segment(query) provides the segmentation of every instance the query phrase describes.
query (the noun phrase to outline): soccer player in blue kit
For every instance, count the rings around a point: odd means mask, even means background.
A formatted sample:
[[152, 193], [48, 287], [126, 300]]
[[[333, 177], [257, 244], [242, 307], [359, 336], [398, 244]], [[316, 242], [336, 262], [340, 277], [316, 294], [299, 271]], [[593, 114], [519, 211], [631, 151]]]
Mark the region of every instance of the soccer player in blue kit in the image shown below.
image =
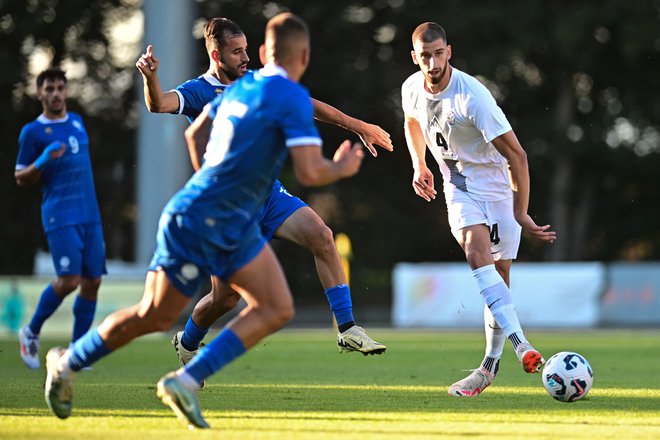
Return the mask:
[[53, 68], [40, 73], [36, 80], [38, 98], [42, 105], [43, 112], [38, 118], [23, 127], [19, 139], [19, 149], [15, 170], [15, 178], [19, 186], [41, 183], [42, 195], [42, 225], [47, 238], [56, 273], [56, 279], [48, 285], [41, 295], [38, 304], [29, 324], [19, 330], [20, 354], [27, 368], [38, 369], [40, 364], [39, 358], [40, 334], [42, 325], [58, 308], [66, 296], [80, 287], [73, 305], [74, 322], [72, 341], [76, 340], [89, 330], [94, 318], [98, 291], [102, 275], [106, 273], [105, 262], [105, 248], [89, 153], [89, 141], [81, 116], [72, 112], [66, 112], [67, 80], [64, 71]]
[[[356, 351], [365, 354], [379, 354], [385, 351], [386, 347], [368, 337], [362, 328], [356, 325], [353, 315], [350, 292], [334, 241], [332, 232], [315, 212], [300, 199], [288, 193], [277, 180], [266, 203], [260, 223], [264, 237], [269, 240], [273, 237], [283, 238], [298, 244], [310, 250], [314, 256], [320, 280], [338, 324], [339, 332], [337, 339], [340, 352]], [[209, 69], [205, 74], [190, 80], [167, 92], [162, 91], [157, 73], [159, 63], [151, 45], [135, 64], [143, 75], [145, 102], [150, 111], [161, 113], [176, 113], [185, 115], [191, 122], [202, 113], [203, 107], [236, 80], [248, 72], [247, 39], [238, 24], [226, 18], [216, 17], [208, 21], [204, 31], [206, 48], [209, 56]], [[184, 331], [178, 332], [172, 340], [181, 365], [185, 365], [195, 354], [212, 324], [221, 316], [233, 308], [240, 298], [238, 294], [212, 277], [212, 292], [200, 300], [186, 324]], [[348, 116], [331, 106], [312, 98], [316, 119], [335, 124], [356, 132], [375, 157], [376, 151], [373, 144], [381, 145], [390, 151], [392, 147], [388, 134], [379, 127]], [[195, 169], [200, 169], [211, 122], [207, 122], [205, 139], [188, 149]]]
[[232, 286], [249, 305], [184, 367], [163, 377], [157, 384], [157, 395], [186, 423], [201, 428], [210, 427], [201, 414], [197, 398], [200, 382], [241, 355], [263, 338], [284, 326], [294, 315], [293, 300], [283, 272], [258, 223], [265, 202], [286, 158], [290, 153], [296, 178], [306, 185], [324, 185], [357, 174], [363, 157], [361, 145], [344, 141], [330, 161], [322, 156], [321, 141], [313, 120], [312, 106], [308, 92], [298, 82], [308, 66], [310, 54], [309, 34], [305, 22], [290, 13], [275, 15], [267, 24], [265, 44], [259, 49], [264, 68], [247, 74], [219, 98], [209, 109], [214, 121], [205, 164], [167, 204], [159, 222], [158, 245], [146, 278], [144, 296], [140, 303], [114, 313], [66, 350], [56, 347], [48, 351], [45, 396], [52, 413], [65, 419], [71, 414], [74, 376], [76, 372], [142, 335], [168, 329], [208, 275], [214, 275]]

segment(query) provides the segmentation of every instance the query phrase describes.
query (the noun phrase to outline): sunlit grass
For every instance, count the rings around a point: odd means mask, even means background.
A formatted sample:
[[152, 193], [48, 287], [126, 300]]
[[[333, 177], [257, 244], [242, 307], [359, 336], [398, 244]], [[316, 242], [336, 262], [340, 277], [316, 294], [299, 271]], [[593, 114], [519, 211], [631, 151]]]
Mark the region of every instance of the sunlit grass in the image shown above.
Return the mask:
[[509, 348], [503, 357], [501, 372], [495, 384], [477, 399], [459, 399], [448, 396], [446, 387], [482, 358], [482, 342], [480, 333], [370, 331], [389, 346], [384, 356], [338, 355], [331, 331], [280, 332], [212, 378], [199, 397], [205, 416], [214, 430], [189, 432], [155, 396], [155, 381], [177, 364], [166, 338], [149, 339], [135, 343], [98, 363], [93, 372], [80, 374], [76, 385], [73, 416], [63, 421], [51, 416], [43, 400], [43, 372], [27, 371], [20, 362], [15, 341], [0, 341], [0, 378], [4, 385], [0, 402], [0, 438], [15, 439], [179, 439], [183, 437], [235, 439], [356, 439], [533, 438], [590, 437], [594, 439], [660, 438], [659, 332], [548, 332], [533, 334], [536, 345], [548, 355], [566, 348], [585, 354], [595, 371], [594, 387], [584, 400], [565, 404], [551, 399], [542, 387], [539, 375], [524, 375]]

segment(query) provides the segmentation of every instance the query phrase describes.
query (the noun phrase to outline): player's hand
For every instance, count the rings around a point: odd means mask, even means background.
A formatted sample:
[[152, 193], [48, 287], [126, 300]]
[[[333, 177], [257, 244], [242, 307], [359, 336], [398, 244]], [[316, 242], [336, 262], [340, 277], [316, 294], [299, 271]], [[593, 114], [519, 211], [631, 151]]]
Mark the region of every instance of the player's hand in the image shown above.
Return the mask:
[[67, 146], [68, 145], [62, 142], [57, 141], [52, 143], [46, 149], [52, 161], [53, 160], [59, 158], [63, 156], [66, 150]]
[[416, 194], [429, 202], [435, 199], [437, 192], [434, 188], [434, 175], [426, 166], [416, 169], [414, 173], [412, 186]]
[[534, 221], [528, 214], [521, 215], [523, 216], [516, 217], [517, 222], [520, 224], [524, 231], [528, 233], [534, 238], [546, 243], [553, 243], [556, 239], [556, 232], [550, 230], [550, 225], [538, 226]]
[[375, 158], [377, 155], [377, 151], [374, 145], [377, 145], [389, 151], [393, 151], [393, 147], [389, 133], [377, 125], [371, 124], [362, 121], [356, 133], [364, 145]]
[[36, 159], [34, 163], [34, 167], [41, 170], [47, 164], [51, 161], [59, 158], [64, 155], [66, 150], [67, 144], [60, 141], [54, 141], [45, 148], [42, 152], [40, 156]]
[[350, 140], [345, 140], [336, 151], [333, 157], [333, 162], [339, 166], [341, 170], [341, 175], [344, 177], [349, 177], [355, 175], [359, 170], [364, 156], [364, 152], [361, 145], [358, 143], [351, 145]]
[[136, 61], [136, 66], [141, 73], [145, 76], [149, 78], [158, 71], [159, 61], [154, 54], [152, 45], [148, 45], [145, 53], [141, 55], [137, 62]]

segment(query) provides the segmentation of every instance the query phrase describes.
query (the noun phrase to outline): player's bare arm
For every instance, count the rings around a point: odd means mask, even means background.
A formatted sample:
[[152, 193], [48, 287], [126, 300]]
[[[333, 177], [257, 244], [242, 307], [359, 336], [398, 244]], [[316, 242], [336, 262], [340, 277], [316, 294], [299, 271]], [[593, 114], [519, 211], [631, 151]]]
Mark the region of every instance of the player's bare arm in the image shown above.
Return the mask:
[[159, 113], [172, 113], [177, 111], [179, 107], [179, 99], [175, 92], [169, 91], [164, 93], [161, 89], [157, 72], [159, 67], [159, 61], [153, 52], [153, 45], [148, 45], [145, 53], [136, 61], [136, 66], [142, 75], [144, 86], [145, 104], [150, 112]]
[[25, 168], [15, 171], [15, 179], [18, 186], [25, 186], [34, 184], [38, 182], [42, 173], [42, 170], [46, 163], [59, 158], [65, 153], [66, 148], [66, 144], [59, 142], [54, 142], [46, 148], [40, 157], [36, 161]]
[[213, 123], [212, 119], [208, 117], [208, 110], [206, 107], [202, 112], [185, 131], [185, 138], [187, 143], [192, 166], [196, 171], [200, 169], [203, 163], [203, 159], [210, 136], [211, 129]]
[[351, 131], [357, 134], [364, 145], [375, 158], [377, 155], [377, 151], [374, 145], [379, 146], [389, 151], [393, 150], [390, 134], [377, 125], [371, 124], [347, 115], [334, 107], [321, 101], [312, 98], [315, 119], [325, 123], [336, 125]]
[[364, 155], [361, 144], [356, 143], [352, 145], [349, 140], [345, 140], [336, 151], [333, 160], [329, 160], [322, 156], [321, 147], [312, 145], [295, 147], [288, 149], [293, 162], [294, 172], [299, 182], [306, 186], [320, 186], [329, 184], [341, 179], [352, 176], [358, 172]]
[[530, 188], [530, 182], [527, 157], [514, 132], [511, 130], [492, 140], [493, 146], [507, 159], [508, 163], [511, 186], [514, 198], [514, 215], [517, 221], [522, 227], [526, 231], [534, 237], [544, 242], [553, 243], [556, 238], [556, 232], [549, 230], [550, 225], [538, 226], [528, 213], [528, 209]]
[[405, 136], [413, 165], [414, 173], [412, 185], [416, 194], [429, 202], [435, 198], [437, 193], [434, 187], [434, 178], [433, 174], [426, 165], [425, 156], [427, 147], [420, 124], [416, 119], [406, 114], [404, 124], [404, 128]]

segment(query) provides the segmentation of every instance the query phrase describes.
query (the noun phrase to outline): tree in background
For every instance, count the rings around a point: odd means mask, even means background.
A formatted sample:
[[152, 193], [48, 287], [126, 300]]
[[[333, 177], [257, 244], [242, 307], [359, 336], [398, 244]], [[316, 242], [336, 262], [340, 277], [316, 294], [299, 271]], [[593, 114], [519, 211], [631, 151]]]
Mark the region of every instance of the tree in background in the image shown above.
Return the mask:
[[[660, 2], [624, 2], [608, 0], [594, 4], [530, 0], [499, 3], [419, 0], [389, 0], [333, 2], [234, 0], [198, 0], [199, 20], [192, 33], [201, 38], [200, 28], [208, 18], [219, 15], [232, 18], [242, 25], [250, 43], [251, 68], [259, 67], [257, 51], [267, 19], [282, 10], [290, 10], [305, 18], [312, 30], [312, 63], [303, 81], [313, 95], [357, 117], [380, 125], [391, 132], [397, 151], [366, 159], [359, 177], [323, 190], [299, 188], [288, 170], [281, 176], [288, 188], [308, 202], [336, 232], [346, 232], [353, 242], [354, 262], [352, 279], [355, 301], [389, 292], [391, 267], [398, 261], [460, 261], [463, 255], [447, 228], [444, 202], [440, 198], [430, 205], [414, 195], [411, 186], [412, 171], [403, 136], [399, 86], [415, 69], [410, 56], [412, 30], [423, 21], [436, 21], [446, 28], [453, 51], [453, 66], [475, 75], [487, 85], [509, 117], [529, 156], [533, 190], [531, 211], [558, 231], [559, 239], [550, 249], [523, 242], [520, 260], [660, 260], [660, 227], [655, 210], [660, 197], [657, 176], [660, 160]], [[117, 38], [136, 36], [138, 0], [34, 1], [0, 3], [1, 52], [0, 99], [11, 104], [13, 111], [0, 114], [0, 127], [8, 145], [15, 145], [20, 126], [38, 113], [38, 105], [29, 94], [32, 78], [29, 62], [33, 53], [44, 50], [56, 60], [71, 60], [70, 72], [86, 66], [71, 82], [72, 96], [85, 116], [94, 144], [93, 160], [110, 256], [131, 260], [135, 190], [133, 183], [135, 109], [136, 105], [134, 64], [141, 43], [116, 44]], [[36, 194], [29, 205], [25, 191], [16, 189], [12, 175], [16, 148], [1, 149], [3, 209], [0, 237], [11, 246], [0, 257], [0, 270], [5, 273], [29, 272], [38, 224]], [[278, 250], [293, 285], [303, 290], [318, 288], [310, 256], [292, 246], [280, 245]], [[319, 124], [327, 145], [335, 145], [346, 135], [343, 130]], [[198, 45], [198, 73], [203, 73], [207, 59], [201, 39]], [[434, 226], [447, 234], [426, 234]]]
[[0, 117], [0, 129], [5, 145], [0, 152], [0, 187], [2, 192], [3, 210], [0, 235], [5, 251], [0, 254], [0, 274], [31, 273], [36, 248], [44, 242], [39, 226], [38, 191], [18, 188], [12, 178], [21, 126], [38, 115], [41, 107], [35, 98], [34, 79], [39, 72], [50, 65], [61, 65], [69, 79], [71, 110], [82, 112], [92, 143], [92, 158], [109, 257], [131, 258], [134, 203], [133, 179], [135, 111], [134, 60], [139, 48], [141, 34], [134, 31], [142, 26], [138, 0], [66, 0], [0, 1], [0, 62], [3, 67], [0, 77], [0, 100], [10, 107]]

